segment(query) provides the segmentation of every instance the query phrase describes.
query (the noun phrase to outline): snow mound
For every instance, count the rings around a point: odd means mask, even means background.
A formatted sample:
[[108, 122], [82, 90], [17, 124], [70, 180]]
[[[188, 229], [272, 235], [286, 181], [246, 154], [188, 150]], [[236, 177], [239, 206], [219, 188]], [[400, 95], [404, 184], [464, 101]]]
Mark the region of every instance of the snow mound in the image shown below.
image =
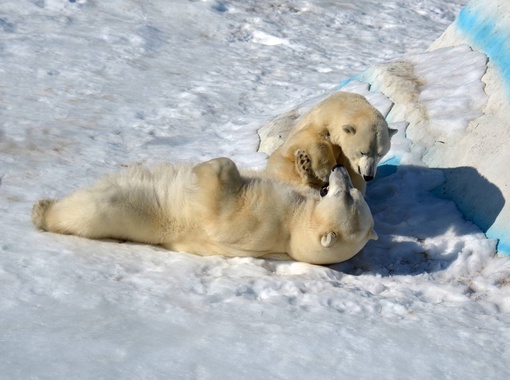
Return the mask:
[[454, 200], [467, 219], [474, 221], [491, 239], [498, 239], [498, 254], [510, 254], [510, 209], [505, 200], [510, 198], [510, 176], [507, 168], [510, 155], [508, 144], [510, 136], [510, 47], [510, 27], [507, 21], [510, 16], [510, 5], [503, 1], [484, 2], [473, 0], [460, 13], [457, 19], [431, 47], [429, 52], [404, 58], [372, 67], [358, 77], [389, 97], [395, 104], [388, 118], [393, 121], [404, 120], [410, 123], [405, 133], [412, 142], [414, 152], [421, 150], [422, 160], [430, 167], [443, 168], [446, 180], [439, 190], [442, 195]]

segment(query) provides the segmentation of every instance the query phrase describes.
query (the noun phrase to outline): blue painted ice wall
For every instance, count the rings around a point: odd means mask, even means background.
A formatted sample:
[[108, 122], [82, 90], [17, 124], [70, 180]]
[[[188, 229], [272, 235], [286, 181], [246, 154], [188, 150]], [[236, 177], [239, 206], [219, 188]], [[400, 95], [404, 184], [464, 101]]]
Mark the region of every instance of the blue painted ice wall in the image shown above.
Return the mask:
[[[485, 75], [480, 74], [480, 78], [485, 84], [484, 91], [488, 96], [485, 108], [479, 108], [482, 115], [472, 120], [461, 135], [450, 136], [447, 125], [443, 124], [444, 138], [441, 144], [432, 144], [426, 141], [429, 133], [438, 131], [438, 126], [426, 111], [426, 105], [420, 102], [420, 86], [407, 86], [401, 81], [412, 80], [430, 84], [431, 78], [422, 78], [417, 66], [409, 58], [403, 57], [397, 61], [372, 67], [355, 79], [370, 83], [372, 87], [388, 96], [394, 103], [392, 117], [409, 122], [407, 135], [413, 142], [427, 148], [423, 160], [428, 166], [442, 168], [445, 175], [445, 183], [440, 192], [452, 199], [465, 216], [479, 226], [489, 238], [498, 240], [498, 254], [510, 255], [510, 0], [471, 0], [462, 10], [455, 21], [429, 49], [430, 55], [437, 49], [467, 46], [472, 50], [484, 53], [488, 60]], [[405, 75], [400, 75], [390, 68], [400, 62]], [[448, 71], [451, 67], [437, 67], [433, 69]], [[429, 53], [424, 53], [420, 59], [425, 62]], [[415, 68], [409, 77], [407, 70]], [[416, 91], [410, 97], [408, 91]], [[459, 117], [464, 112], [459, 108]], [[467, 60], [465, 65], [474, 64]], [[458, 59], [464, 59], [461, 53]]]
[[[467, 217], [481, 227], [489, 238], [498, 239], [498, 254], [510, 254], [510, 100], [510, 0], [471, 0], [461, 11], [455, 21], [431, 47], [432, 50], [443, 47], [467, 44], [474, 50], [483, 52], [488, 58], [488, 68], [484, 80], [486, 84], [485, 91], [489, 97], [488, 104], [483, 116], [472, 123], [471, 135], [464, 136], [457, 146], [448, 147], [459, 156], [464, 156], [463, 161], [479, 171], [500, 193], [499, 197], [493, 197], [480, 191], [477, 197], [471, 198], [467, 197], [459, 190], [462, 185], [452, 189], [453, 198]], [[499, 199], [497, 207], [492, 207], [493, 210], [499, 210], [497, 214], [488, 212], [493, 204], [495, 199]], [[446, 160], [440, 164], [454, 166], [460, 161]], [[482, 152], [477, 151], [478, 146], [490, 147]]]
[[459, 33], [469, 40], [471, 46], [477, 50], [483, 51], [498, 70], [505, 86], [506, 90], [507, 100], [510, 100], [510, 6], [510, 1], [506, 0], [494, 1], [472, 1], [463, 8], [455, 21], [455, 25]]

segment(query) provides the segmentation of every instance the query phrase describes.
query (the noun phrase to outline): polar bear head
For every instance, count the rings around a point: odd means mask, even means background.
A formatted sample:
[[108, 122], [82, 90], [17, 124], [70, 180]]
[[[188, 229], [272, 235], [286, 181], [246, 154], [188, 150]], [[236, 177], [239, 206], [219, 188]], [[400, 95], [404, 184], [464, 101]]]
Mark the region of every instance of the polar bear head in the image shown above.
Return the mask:
[[367, 182], [372, 180], [375, 176], [378, 164], [382, 158], [388, 153], [391, 143], [391, 136], [397, 131], [389, 128], [383, 116], [377, 111], [368, 117], [362, 114], [355, 115], [347, 122], [332, 128], [334, 134], [331, 135], [331, 141], [336, 145], [341, 146], [341, 153], [350, 164], [352, 169], [356, 172]]
[[379, 238], [374, 230], [374, 221], [370, 210], [361, 192], [353, 186], [346, 168], [342, 165], [337, 165], [332, 169], [329, 179], [329, 183], [320, 189], [320, 199], [313, 210], [310, 223], [306, 225], [306, 230], [292, 236], [291, 247], [292, 255], [294, 259], [316, 264], [326, 264], [337, 263], [349, 259], [361, 250], [368, 240]]
[[361, 95], [347, 92], [337, 92], [326, 99], [313, 108], [300, 124], [298, 128], [311, 128], [340, 148], [342, 157], [337, 161], [351, 166], [352, 172], [358, 173], [367, 183], [375, 177], [377, 165], [383, 156], [389, 151], [391, 143], [391, 136], [397, 131], [389, 128], [384, 116]]
[[328, 120], [325, 131], [333, 144], [340, 146], [342, 154], [345, 158], [342, 162], [348, 161], [353, 171], [358, 173], [366, 182], [370, 181], [375, 177], [377, 166], [383, 156], [387, 154], [390, 148], [392, 135], [396, 133], [396, 130], [390, 129], [383, 115], [362, 96], [350, 93], [340, 92], [326, 100], [327, 103], [323, 106], [325, 115]]

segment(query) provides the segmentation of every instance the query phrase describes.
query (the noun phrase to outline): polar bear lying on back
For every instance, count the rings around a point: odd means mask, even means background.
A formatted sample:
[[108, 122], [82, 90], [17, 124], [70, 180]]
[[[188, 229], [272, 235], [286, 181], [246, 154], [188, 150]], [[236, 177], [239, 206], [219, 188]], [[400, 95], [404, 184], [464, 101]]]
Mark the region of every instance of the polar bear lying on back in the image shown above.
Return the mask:
[[262, 177], [254, 173], [241, 175], [233, 161], [226, 158], [217, 158], [195, 166], [165, 164], [152, 168], [134, 167], [121, 173], [104, 178], [93, 187], [79, 190], [61, 200], [41, 200], [35, 203], [32, 212], [32, 220], [36, 227], [47, 231], [96, 239], [110, 238], [159, 245], [174, 251], [182, 251], [203, 255], [244, 256], [289, 259], [318, 264], [336, 263], [349, 259], [362, 249], [368, 240], [377, 238], [371, 213], [361, 193], [352, 186], [345, 167], [336, 166], [329, 176], [329, 189], [298, 191], [289, 185]]

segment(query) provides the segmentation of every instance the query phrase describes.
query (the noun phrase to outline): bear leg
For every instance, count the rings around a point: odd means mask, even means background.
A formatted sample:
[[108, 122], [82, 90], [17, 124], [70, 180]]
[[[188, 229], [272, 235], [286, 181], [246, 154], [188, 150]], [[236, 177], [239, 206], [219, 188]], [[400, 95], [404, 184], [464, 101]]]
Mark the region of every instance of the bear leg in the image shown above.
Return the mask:
[[51, 199], [44, 199], [37, 201], [34, 205], [32, 209], [32, 215], [31, 213], [33, 223], [37, 228], [43, 230], [47, 230], [46, 221], [47, 213], [49, 209], [57, 200]]
[[[193, 169], [201, 188], [211, 195], [211, 190], [215, 190], [215, 193], [220, 194], [226, 192], [233, 192], [238, 191], [242, 184], [241, 176], [235, 163], [231, 159], [223, 157], [213, 159], [197, 165]], [[210, 188], [210, 192], [206, 190]]]
[[311, 147], [310, 156], [313, 157], [311, 164], [312, 166], [311, 170], [315, 178], [317, 178], [320, 182], [325, 183], [328, 181], [329, 175], [332, 169], [337, 163], [335, 155], [333, 151], [333, 146], [329, 142], [323, 141], [315, 144]]

